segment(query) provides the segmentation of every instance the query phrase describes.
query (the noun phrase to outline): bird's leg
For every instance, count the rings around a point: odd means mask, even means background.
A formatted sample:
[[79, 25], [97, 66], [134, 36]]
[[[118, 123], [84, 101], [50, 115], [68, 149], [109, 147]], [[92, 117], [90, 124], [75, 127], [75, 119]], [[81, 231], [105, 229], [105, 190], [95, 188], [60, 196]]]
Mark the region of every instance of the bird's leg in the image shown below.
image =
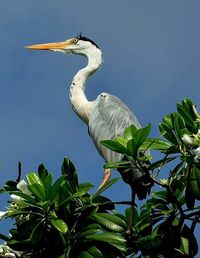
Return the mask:
[[127, 235], [131, 235], [132, 233], [132, 229], [134, 221], [134, 217], [135, 201], [135, 196], [136, 196], [135, 192], [134, 187], [131, 186], [131, 206], [130, 219], [127, 231], [126, 230]]
[[111, 170], [107, 168], [107, 169], [104, 170], [104, 175], [103, 180], [98, 188], [98, 190], [102, 188], [107, 182], [110, 178], [111, 174]]

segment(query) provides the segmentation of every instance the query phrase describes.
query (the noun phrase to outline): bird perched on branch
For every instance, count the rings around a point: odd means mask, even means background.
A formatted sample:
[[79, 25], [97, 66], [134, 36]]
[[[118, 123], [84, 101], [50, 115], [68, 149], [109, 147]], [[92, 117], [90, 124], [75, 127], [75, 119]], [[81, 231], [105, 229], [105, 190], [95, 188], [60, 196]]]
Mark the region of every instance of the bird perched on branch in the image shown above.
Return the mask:
[[[81, 35], [62, 42], [59, 42], [27, 46], [27, 48], [37, 50], [49, 50], [66, 54], [72, 54], [85, 56], [88, 61], [86, 66], [77, 72], [72, 81], [69, 96], [72, 107], [76, 114], [88, 125], [89, 133], [100, 155], [104, 158], [106, 162], [112, 162], [119, 161], [123, 158], [121, 154], [112, 151], [103, 146], [100, 142], [103, 140], [113, 139], [123, 134], [125, 128], [133, 124], [140, 129], [140, 125], [136, 117], [120, 99], [108, 93], [102, 93], [93, 101], [89, 101], [85, 95], [86, 83], [87, 79], [99, 69], [102, 63], [102, 53], [99, 47], [95, 42]], [[141, 190], [136, 184], [136, 193], [140, 199], [145, 198], [149, 189]], [[105, 184], [109, 178], [111, 173], [109, 169], [105, 169], [104, 179], [100, 187]], [[134, 181], [143, 176], [143, 174], [135, 168], [133, 172]]]

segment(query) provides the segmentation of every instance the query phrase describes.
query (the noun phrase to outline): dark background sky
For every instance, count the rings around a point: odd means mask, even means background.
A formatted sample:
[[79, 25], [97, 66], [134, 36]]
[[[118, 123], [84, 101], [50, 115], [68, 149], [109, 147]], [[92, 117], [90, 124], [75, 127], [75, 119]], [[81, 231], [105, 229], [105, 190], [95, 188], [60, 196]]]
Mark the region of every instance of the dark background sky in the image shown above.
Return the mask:
[[[1, 0], [0, 5], [0, 140], [0, 162], [3, 166], [0, 171], [0, 183], [1, 187], [7, 179], [15, 179], [17, 175], [17, 163], [19, 159], [22, 163], [24, 178], [26, 173], [36, 170], [38, 165], [43, 162], [56, 178], [60, 175], [60, 167], [64, 156], [70, 157], [76, 165], [81, 181], [91, 181], [97, 186], [101, 181], [103, 173], [103, 159], [99, 156], [88, 135], [86, 127], [72, 111], [68, 97], [68, 93], [71, 80], [77, 70], [85, 65], [85, 60], [78, 56], [67, 56], [50, 52], [35, 52], [24, 49], [23, 45], [55, 41], [61, 41], [74, 36], [81, 32], [86, 36], [94, 40], [101, 48], [104, 54], [104, 63], [101, 70], [88, 80], [87, 96], [90, 100], [95, 99], [100, 92], [108, 92], [118, 96], [134, 111], [142, 125], [152, 124], [152, 136], [159, 135], [158, 124], [165, 114], [175, 110], [175, 103], [185, 97], [189, 97], [200, 107], [199, 89], [200, 79], [200, 1], [196, 0], [170, 0], [166, 1], [156, 0], [146, 1], [142, 0], [138, 1], [130, 0], [122, 1], [100, 0], [102, 1], [82, 0], [67, 1], [63, 0], [32, 0]], [[108, 192], [108, 196], [116, 200], [129, 200], [129, 189], [119, 183]], [[0, 210], [4, 210], [6, 205], [5, 198], [1, 197]], [[6, 232], [8, 224], [0, 222], [1, 232]], [[163, 173], [163, 178], [167, 175]], [[117, 176], [116, 172], [112, 173]]]

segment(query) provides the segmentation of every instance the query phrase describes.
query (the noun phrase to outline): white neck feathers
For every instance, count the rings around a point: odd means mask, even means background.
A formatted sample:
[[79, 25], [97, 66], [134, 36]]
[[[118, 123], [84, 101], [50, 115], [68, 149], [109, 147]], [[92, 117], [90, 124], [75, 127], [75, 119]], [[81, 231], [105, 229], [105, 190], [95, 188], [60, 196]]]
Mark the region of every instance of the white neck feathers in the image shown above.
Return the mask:
[[92, 75], [95, 71], [99, 69], [102, 63], [102, 54], [100, 50], [94, 46], [95, 47], [86, 51], [88, 52], [84, 54], [87, 58], [88, 59], [88, 63], [86, 67], [78, 71], [78, 73], [74, 76], [70, 89], [70, 95], [69, 95], [71, 103], [73, 109], [82, 120], [83, 120], [87, 125], [92, 111], [94, 107], [94, 101], [88, 101], [88, 100], [85, 94], [85, 90], [86, 86], [85, 84], [88, 77]]

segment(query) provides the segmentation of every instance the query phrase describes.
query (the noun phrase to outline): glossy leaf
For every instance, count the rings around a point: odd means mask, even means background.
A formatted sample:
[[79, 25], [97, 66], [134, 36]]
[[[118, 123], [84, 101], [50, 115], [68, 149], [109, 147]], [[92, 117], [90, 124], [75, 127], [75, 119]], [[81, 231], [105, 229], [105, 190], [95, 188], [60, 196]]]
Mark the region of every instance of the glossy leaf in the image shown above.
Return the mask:
[[89, 224], [80, 231], [77, 236], [79, 237], [77, 238], [84, 238], [89, 235], [93, 235], [101, 232], [101, 230], [98, 224]]
[[112, 246], [119, 250], [123, 253], [127, 252], [126, 251], [126, 246], [125, 244], [126, 240], [120, 235], [116, 233], [109, 233], [105, 232], [107, 233], [99, 233], [101, 234], [87, 236], [86, 239], [92, 241], [103, 242]]
[[119, 153], [126, 154], [127, 152], [126, 147], [120, 143], [113, 140], [103, 140], [105, 141], [101, 141], [101, 144], [105, 146], [106, 147], [111, 150]]
[[121, 161], [117, 162], [109, 162], [104, 165], [104, 168], [116, 169], [117, 168], [125, 168], [130, 167], [131, 163], [131, 161]]
[[175, 159], [177, 158], [175, 157], [166, 157], [163, 159], [159, 160], [155, 162], [150, 165], [149, 169], [153, 170], [153, 169], [162, 167], [164, 165], [174, 160]]
[[[133, 225], [137, 224], [139, 220], [139, 215], [136, 207], [134, 207], [134, 214], [133, 212], [134, 216], [133, 221]], [[126, 219], [127, 223], [129, 223], [131, 218], [131, 214], [132, 216], [131, 211], [132, 208], [130, 207], [125, 210]]]
[[95, 186], [90, 183], [83, 183], [79, 185], [79, 191], [82, 191], [87, 192], [93, 188]]
[[177, 110], [184, 120], [187, 125], [191, 127], [195, 126], [194, 125], [194, 121], [191, 115], [191, 113], [180, 104], [178, 102], [177, 106]]
[[13, 191], [9, 192], [9, 193], [20, 197], [25, 200], [31, 204], [35, 204], [36, 202], [36, 200], [31, 196], [20, 191]]
[[171, 114], [167, 114], [169, 115], [165, 115], [163, 118], [163, 121], [168, 127], [169, 128], [172, 130], [173, 128], [172, 119], [171, 118]]
[[29, 190], [33, 193], [33, 195], [37, 197], [39, 200], [44, 201], [46, 198], [45, 188], [41, 180], [37, 174], [35, 173], [28, 173], [26, 177], [28, 182], [28, 186]]
[[197, 167], [193, 166], [190, 170], [189, 168], [189, 182], [191, 189], [191, 191], [195, 197], [199, 200], [200, 200], [200, 171]]
[[167, 140], [176, 145], [178, 144], [177, 141], [176, 137], [173, 131], [166, 123], [163, 122], [159, 124], [159, 128], [161, 133]]
[[44, 181], [42, 180], [46, 178], [47, 175], [48, 177], [48, 173], [49, 174], [47, 170], [43, 164], [40, 164], [38, 168], [38, 173], [41, 180]]
[[61, 170], [62, 170], [62, 175], [64, 175], [67, 179], [67, 180], [69, 183], [71, 187], [73, 192], [76, 192], [78, 189], [78, 179], [75, 166], [73, 164], [70, 159], [66, 158], [64, 158], [64, 159]]
[[131, 157], [136, 157], [137, 155], [137, 153], [139, 146], [137, 143], [137, 140], [135, 139], [130, 139], [127, 144], [127, 149], [128, 155], [133, 156]]
[[89, 248], [85, 251], [82, 251], [80, 254], [80, 258], [104, 258], [101, 252], [96, 246], [93, 246]]
[[30, 241], [34, 244], [36, 244], [40, 242], [44, 234], [44, 230], [41, 225], [41, 222], [39, 222], [33, 229], [30, 236]]
[[90, 235], [86, 237], [86, 239], [91, 240], [103, 242], [107, 242], [112, 243], [112, 242], [117, 243], [120, 245], [121, 244], [123, 244], [127, 241], [122, 236], [116, 233], [109, 233], [105, 232], [107, 233], [102, 233], [95, 235]]
[[10, 238], [0, 233], [0, 239], [4, 241], [8, 241], [9, 239]]
[[168, 149], [171, 145], [170, 143], [160, 139], [153, 138], [149, 138], [147, 139], [146, 139], [140, 147], [139, 150], [144, 151], [148, 149], [159, 150], [164, 150]]
[[192, 256], [192, 257], [197, 255], [198, 251], [198, 244], [193, 232], [185, 223], [181, 231], [181, 243], [180, 247], [181, 251], [182, 251], [186, 254], [188, 254]]
[[128, 140], [133, 139], [134, 138], [136, 133], [138, 129], [133, 123], [132, 125], [131, 125], [127, 128], [125, 129], [124, 133], [124, 137]]
[[17, 182], [15, 181], [10, 180], [8, 181], [4, 184], [4, 189], [7, 191], [13, 191], [17, 190]]
[[119, 136], [115, 138], [115, 141], [119, 143], [125, 147], [126, 148], [127, 148], [127, 144], [128, 140], [126, 138]]
[[55, 200], [54, 199], [58, 193], [60, 187], [64, 180], [63, 176], [61, 176], [61, 177], [57, 179], [51, 188], [50, 197], [51, 200]]
[[189, 240], [187, 238], [181, 237], [181, 247], [180, 248], [183, 253], [187, 255], [189, 255]]
[[52, 226], [60, 232], [64, 234], [66, 234], [68, 231], [68, 227], [67, 225], [63, 220], [55, 218], [51, 218], [53, 219], [50, 219], [51, 225], [52, 223]]
[[150, 124], [145, 127], [138, 129], [135, 135], [135, 137], [137, 144], [138, 148], [140, 147], [147, 138], [149, 134], [151, 129], [151, 125]]
[[113, 214], [101, 213], [97, 213], [99, 214], [94, 214], [92, 217], [93, 220], [97, 222], [105, 228], [105, 229], [110, 230], [117, 232], [124, 232], [127, 228], [127, 223], [126, 225], [125, 221], [118, 217]]
[[110, 180], [105, 183], [107, 184], [103, 184], [105, 185], [99, 189], [92, 197], [93, 200], [95, 198], [107, 189], [111, 187], [111, 186], [116, 183], [121, 179], [117, 178], [112, 178], [114, 179], [110, 179]]
[[194, 209], [195, 203], [195, 197], [191, 189], [190, 182], [187, 182], [185, 194], [185, 200], [187, 208], [191, 210]]

